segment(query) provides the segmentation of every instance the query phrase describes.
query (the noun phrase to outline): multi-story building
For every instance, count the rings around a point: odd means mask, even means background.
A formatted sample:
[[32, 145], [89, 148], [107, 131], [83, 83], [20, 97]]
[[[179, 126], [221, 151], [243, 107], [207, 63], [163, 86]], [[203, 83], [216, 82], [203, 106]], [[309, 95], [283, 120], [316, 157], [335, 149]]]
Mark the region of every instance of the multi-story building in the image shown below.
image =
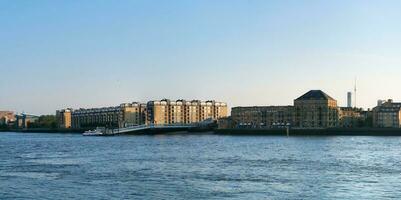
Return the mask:
[[174, 124], [181, 123], [186, 124], [200, 122], [209, 119], [216, 120], [223, 117], [227, 117], [227, 104], [222, 102], [208, 101], [204, 102], [197, 100], [189, 101], [183, 100], [171, 101], [167, 99], [165, 99], [158, 101], [149, 101], [147, 104], [147, 123], [152, 124]]
[[169, 113], [170, 105], [170, 100], [164, 99], [160, 101], [149, 101], [147, 104], [147, 123], [152, 124], [168, 124], [169, 122], [170, 117]]
[[222, 102], [209, 101], [211, 102], [213, 106], [212, 105], [213, 110], [212, 115], [212, 119], [218, 119], [223, 118], [228, 116], [228, 111], [227, 104]]
[[294, 100], [295, 114], [295, 126], [302, 128], [323, 128], [336, 127], [338, 124], [338, 112], [337, 101], [322, 91], [320, 90], [312, 90], [298, 98]]
[[15, 115], [15, 124], [16, 128], [23, 129], [29, 128], [29, 124], [32, 123], [36, 122], [39, 118], [39, 116], [31, 115], [23, 113], [24, 114], [19, 114]]
[[178, 101], [168, 102], [170, 103], [166, 106], [168, 107], [167, 111], [169, 111], [167, 114], [167, 119], [168, 123], [174, 124], [175, 123], [185, 123], [186, 119], [185, 113], [186, 111], [185, 101], [183, 100], [176, 100]]
[[254, 107], [233, 107], [231, 111], [231, 115], [234, 125], [234, 126], [238, 127], [257, 128], [265, 127], [264, 111], [263, 108], [265, 107], [252, 106]]
[[56, 111], [56, 115], [59, 127], [64, 128], [91, 128], [99, 126], [104, 127], [124, 127], [145, 124], [186, 124], [200, 122], [209, 119], [215, 120], [227, 116], [227, 104], [222, 102], [208, 101], [204, 102], [196, 100], [190, 101], [181, 100], [173, 101], [165, 99], [159, 101], [150, 101], [146, 104], [137, 103], [123, 104], [119, 106], [102, 108], [80, 109], [75, 110], [67, 109]]
[[185, 102], [186, 106], [185, 107], [185, 113], [186, 121], [189, 123], [195, 123], [201, 121], [200, 116], [201, 101], [197, 100], [191, 100], [193, 101], [189, 101]]
[[373, 109], [373, 125], [374, 127], [383, 128], [401, 128], [401, 103], [396, 103], [391, 100], [391, 99], [387, 101], [379, 101], [378, 106]]
[[73, 111], [72, 114], [72, 123], [71, 127], [74, 128], [91, 128], [100, 126], [111, 127], [122, 127], [123, 115], [122, 110], [120, 106], [114, 106], [116, 107], [111, 107], [95, 108], [85, 109], [81, 108]]
[[0, 111], [0, 125], [8, 125], [10, 123], [15, 121], [15, 117], [14, 112], [10, 111]]
[[59, 128], [71, 128], [72, 124], [72, 114], [73, 110], [71, 109], [63, 109], [61, 110], [57, 110], [56, 113], [56, 117], [57, 123]]
[[364, 120], [364, 127], [373, 127], [373, 110], [369, 109], [367, 110], [362, 110], [360, 114], [362, 119]]
[[135, 102], [133, 103], [125, 104], [121, 104], [120, 106], [123, 112], [123, 125], [124, 127], [128, 126], [141, 125], [146, 123], [146, 104]]
[[252, 107], [236, 107], [232, 108], [231, 114], [233, 123], [235, 127], [252, 128], [273, 128], [283, 126], [289, 126], [293, 125], [294, 117], [293, 106], [254, 106]]
[[218, 129], [229, 129], [234, 128], [236, 127], [233, 121], [231, 116], [229, 117], [224, 117], [219, 119], [217, 125]]
[[[99, 126], [106, 127], [124, 127], [128, 126], [145, 124], [146, 117], [145, 114], [146, 106], [147, 105], [135, 102], [133, 103], [126, 103], [119, 106], [111, 107], [98, 108], [84, 109], [83, 108], [71, 111], [71, 128], [91, 128]], [[60, 117], [63, 115], [59, 115], [58, 119], [60, 127], [64, 124], [67, 124], [66, 118]]]
[[366, 115], [365, 115], [363, 110], [360, 108], [345, 107], [341, 107], [340, 109], [339, 107], [339, 125], [340, 127], [351, 128], [362, 126], [364, 125], [362, 124], [359, 123], [364, 123], [366, 119]]
[[353, 93], [349, 92], [347, 94], [347, 107], [350, 108], [352, 107], [352, 94]]

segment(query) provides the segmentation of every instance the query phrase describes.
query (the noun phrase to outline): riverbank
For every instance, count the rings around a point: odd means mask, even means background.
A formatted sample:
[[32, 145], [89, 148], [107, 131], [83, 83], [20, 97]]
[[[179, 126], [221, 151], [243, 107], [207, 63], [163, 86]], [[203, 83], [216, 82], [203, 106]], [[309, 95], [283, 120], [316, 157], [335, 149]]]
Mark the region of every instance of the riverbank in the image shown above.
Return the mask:
[[[401, 136], [401, 128], [328, 128], [326, 129], [289, 129], [289, 136]], [[216, 129], [213, 133], [220, 135], [254, 135], [287, 136], [287, 129]]]
[[31, 133], [74, 133], [81, 134], [87, 130], [88, 129], [58, 129], [40, 128], [35, 128], [33, 129], [0, 129], [0, 132], [14, 132]]
[[[327, 129], [289, 129], [289, 136], [401, 136], [401, 128], [391, 128], [329, 128]], [[245, 135], [262, 136], [287, 136], [287, 132], [286, 129], [219, 129], [214, 129], [207, 128], [203, 129], [193, 129], [185, 130], [189, 135], [202, 133], [203, 134], [230, 135], [240, 135], [247, 136]], [[50, 129], [39, 128], [35, 129], [0, 129], [0, 132], [11, 132], [34, 133], [72, 133], [81, 134], [87, 130], [85, 129]], [[166, 134], [178, 132], [184, 132], [180, 129], [156, 130], [150, 129], [152, 130], [141, 131], [130, 133], [125, 134], [128, 135], [149, 135]]]
[[[181, 132], [181, 134], [184, 130], [187, 134], [192, 134], [203, 133], [208, 132], [213, 134], [213, 128], [203, 127], [201, 128], [191, 128], [183, 130], [183, 129], [179, 128], [175, 129], [174, 128], [160, 129], [150, 129], [126, 133], [123, 135], [150, 135], [167, 134]], [[0, 129], [0, 132], [11, 132], [32, 133], [74, 133], [81, 134], [88, 130], [89, 129], [64, 129], [56, 128], [58, 129], [40, 128], [35, 128], [33, 129]]]

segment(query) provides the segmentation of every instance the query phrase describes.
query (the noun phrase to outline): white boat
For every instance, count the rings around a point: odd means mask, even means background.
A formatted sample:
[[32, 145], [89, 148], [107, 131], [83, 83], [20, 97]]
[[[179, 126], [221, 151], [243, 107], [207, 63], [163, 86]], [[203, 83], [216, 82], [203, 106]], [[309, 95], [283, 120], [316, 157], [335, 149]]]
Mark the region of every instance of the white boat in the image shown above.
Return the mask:
[[100, 136], [105, 135], [105, 131], [104, 128], [100, 128], [98, 127], [94, 130], [85, 131], [83, 134], [83, 136]]

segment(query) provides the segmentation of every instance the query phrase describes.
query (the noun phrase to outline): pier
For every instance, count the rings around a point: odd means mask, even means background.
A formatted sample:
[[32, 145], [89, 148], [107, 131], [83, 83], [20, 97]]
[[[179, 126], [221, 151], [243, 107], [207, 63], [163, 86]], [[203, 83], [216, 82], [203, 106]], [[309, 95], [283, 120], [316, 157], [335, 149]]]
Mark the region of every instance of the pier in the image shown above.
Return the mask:
[[196, 125], [190, 124], [186, 125], [182, 124], [172, 124], [168, 125], [143, 125], [133, 126], [122, 128], [113, 129], [109, 130], [106, 130], [106, 134], [109, 135], [117, 135], [138, 133], [142, 131], [154, 130], [158, 130], [183, 131], [189, 130], [189, 129], [197, 127]]
[[128, 134], [135, 134], [143, 132], [167, 132], [184, 131], [188, 131], [192, 129], [206, 128], [215, 123], [215, 121], [211, 120], [204, 120], [206, 121], [196, 123], [184, 124], [185, 123], [165, 124], [155, 124], [141, 125], [131, 126], [120, 128], [110, 129], [106, 129], [104, 133], [105, 136], [119, 135]]

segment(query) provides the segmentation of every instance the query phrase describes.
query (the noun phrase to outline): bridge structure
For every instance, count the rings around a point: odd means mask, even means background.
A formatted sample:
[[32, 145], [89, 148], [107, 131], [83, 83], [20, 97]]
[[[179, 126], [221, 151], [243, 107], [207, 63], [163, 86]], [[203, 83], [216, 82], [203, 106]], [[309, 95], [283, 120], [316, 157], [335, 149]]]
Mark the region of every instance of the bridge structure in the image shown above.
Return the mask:
[[186, 124], [182, 123], [168, 124], [153, 124], [143, 125], [129, 126], [121, 128], [111, 129], [107, 129], [105, 130], [104, 135], [111, 135], [132, 134], [137, 133], [143, 131], [151, 130], [152, 131], [162, 131], [166, 132], [171, 131], [185, 131], [189, 130], [193, 128], [207, 127], [209, 125], [213, 123], [213, 121], [207, 120], [206, 121], [195, 123]]

